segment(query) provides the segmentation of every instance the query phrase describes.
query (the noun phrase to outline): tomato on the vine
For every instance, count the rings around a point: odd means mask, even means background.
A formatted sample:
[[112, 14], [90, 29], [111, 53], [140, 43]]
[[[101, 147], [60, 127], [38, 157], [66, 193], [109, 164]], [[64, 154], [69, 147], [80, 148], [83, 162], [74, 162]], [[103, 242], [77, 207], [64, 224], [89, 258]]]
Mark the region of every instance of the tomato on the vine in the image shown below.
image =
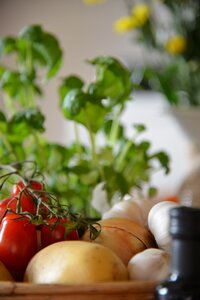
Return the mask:
[[0, 261], [3, 262], [10, 272], [21, 272], [25, 271], [26, 266], [30, 260], [37, 251], [37, 239], [36, 226], [30, 223], [30, 220], [25, 216], [18, 214], [11, 213], [6, 215], [1, 222], [0, 227]]
[[66, 229], [68, 220], [67, 218], [61, 218], [57, 219], [56, 217], [52, 217], [46, 221], [46, 223], [41, 226], [41, 242], [42, 248], [43, 248], [49, 245], [60, 241], [69, 240], [78, 240], [79, 238], [78, 231], [75, 229], [73, 229], [68, 232], [67, 227]]
[[32, 180], [33, 181], [28, 181], [30, 182], [26, 185], [21, 181], [18, 182], [13, 186], [12, 190], [12, 194], [13, 196], [17, 196], [19, 193], [23, 191], [24, 194], [29, 193], [30, 197], [31, 196], [29, 190], [28, 192], [28, 188], [30, 188], [34, 190], [40, 191], [44, 190], [44, 185], [43, 183], [38, 181]]
[[9, 197], [5, 199], [0, 201], [0, 221], [1, 221], [5, 214], [7, 209], [13, 198], [11, 197]]
[[[19, 204], [20, 208], [20, 212], [27, 212], [33, 215], [36, 215], [37, 211], [38, 202], [37, 197], [41, 199], [43, 203], [47, 203], [48, 202], [44, 189], [44, 184], [40, 182], [35, 181], [31, 181], [27, 185], [27, 186], [21, 181], [19, 182], [13, 186], [11, 197], [8, 198], [0, 202], [0, 217], [3, 215], [8, 208], [15, 212], [17, 212], [17, 208]], [[46, 214], [47, 210], [44, 205], [45, 204], [41, 204], [40, 209], [40, 213], [44, 215]]]

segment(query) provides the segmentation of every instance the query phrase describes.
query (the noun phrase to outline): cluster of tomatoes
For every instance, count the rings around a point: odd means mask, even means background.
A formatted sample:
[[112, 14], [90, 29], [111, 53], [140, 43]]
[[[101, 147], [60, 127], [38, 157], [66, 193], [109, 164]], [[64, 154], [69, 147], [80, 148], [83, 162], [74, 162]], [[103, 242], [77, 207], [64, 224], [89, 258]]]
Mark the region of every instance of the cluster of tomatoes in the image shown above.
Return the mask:
[[[31, 181], [27, 183], [21, 181], [14, 185], [11, 194], [9, 198], [0, 201], [0, 259], [11, 273], [16, 280], [20, 280], [30, 260], [38, 250], [56, 242], [66, 240], [75, 240], [79, 239], [78, 232], [75, 228], [69, 230], [67, 226], [69, 219], [68, 217], [50, 213], [50, 208], [47, 195], [44, 189], [44, 184], [36, 181]], [[38, 223], [38, 218], [40, 219]]]

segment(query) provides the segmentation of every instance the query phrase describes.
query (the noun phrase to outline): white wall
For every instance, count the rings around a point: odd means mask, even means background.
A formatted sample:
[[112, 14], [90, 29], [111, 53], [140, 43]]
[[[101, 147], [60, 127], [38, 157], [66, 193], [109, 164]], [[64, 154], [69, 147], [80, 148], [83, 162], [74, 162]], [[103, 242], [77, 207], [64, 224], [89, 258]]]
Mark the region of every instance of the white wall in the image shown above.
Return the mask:
[[[94, 76], [92, 67], [86, 64], [84, 60], [92, 58], [98, 55], [112, 55], [120, 58], [125, 64], [132, 56], [137, 59], [137, 53], [128, 36], [119, 36], [113, 32], [112, 26], [114, 21], [121, 16], [126, 13], [124, 2], [121, 0], [108, 0], [104, 5], [90, 6], [83, 5], [82, 0], [0, 0], [0, 35], [17, 34], [22, 27], [31, 24], [42, 24], [46, 30], [56, 34], [60, 42], [65, 53], [64, 64], [57, 78], [51, 81], [46, 89], [46, 95], [42, 105], [46, 118], [47, 135], [50, 140], [65, 143], [69, 142], [73, 137], [73, 133], [71, 129], [71, 124], [65, 121], [58, 108], [57, 84], [60, 76], [68, 75], [72, 73], [77, 74], [89, 81]], [[131, 122], [144, 122], [147, 126], [148, 132], [143, 136], [152, 140], [153, 150], [165, 150], [170, 154], [172, 163], [172, 169], [171, 173], [168, 177], [164, 177], [163, 174], [157, 174], [154, 178], [155, 183], [161, 188], [161, 192], [166, 193], [171, 193], [175, 191], [182, 180], [189, 165], [189, 142], [173, 118], [166, 111], [167, 106], [164, 100], [157, 94], [136, 93], [132, 102], [130, 103], [123, 119], [127, 123], [128, 129]]]

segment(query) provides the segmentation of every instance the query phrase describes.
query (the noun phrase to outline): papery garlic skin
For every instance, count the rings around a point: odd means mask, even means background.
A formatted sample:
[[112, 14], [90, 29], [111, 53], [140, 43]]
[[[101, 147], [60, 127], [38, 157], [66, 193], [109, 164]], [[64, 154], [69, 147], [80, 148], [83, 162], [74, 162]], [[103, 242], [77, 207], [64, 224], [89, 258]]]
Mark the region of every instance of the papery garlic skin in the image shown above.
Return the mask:
[[138, 224], [146, 227], [147, 225], [147, 220], [148, 214], [153, 204], [150, 200], [144, 199], [130, 199], [126, 200], [123, 200], [118, 203], [117, 203], [109, 210], [102, 215], [102, 219], [114, 218], [118, 217], [122, 218], [126, 218], [131, 220]]
[[127, 267], [128, 268], [129, 278], [131, 280], [150, 280], [161, 281], [165, 279], [166, 279], [170, 272], [170, 255], [165, 251], [161, 249], [151, 248], [149, 248], [133, 256], [130, 260]]
[[105, 187], [105, 182], [99, 182], [95, 187], [92, 192], [92, 199], [91, 203], [93, 208], [98, 212], [101, 214], [109, 210], [110, 209], [110, 205], [108, 201], [107, 193], [104, 187]]
[[134, 199], [133, 201], [139, 206], [143, 220], [143, 225], [146, 227], [148, 227], [148, 215], [150, 210], [155, 204], [155, 199]]
[[170, 252], [171, 244], [171, 237], [169, 231], [169, 220], [170, 222], [169, 212], [171, 208], [180, 206], [176, 203], [171, 201], [161, 201], [153, 206], [149, 212], [148, 217], [148, 227], [152, 234], [153, 234], [159, 248], [160, 248], [168, 252]]

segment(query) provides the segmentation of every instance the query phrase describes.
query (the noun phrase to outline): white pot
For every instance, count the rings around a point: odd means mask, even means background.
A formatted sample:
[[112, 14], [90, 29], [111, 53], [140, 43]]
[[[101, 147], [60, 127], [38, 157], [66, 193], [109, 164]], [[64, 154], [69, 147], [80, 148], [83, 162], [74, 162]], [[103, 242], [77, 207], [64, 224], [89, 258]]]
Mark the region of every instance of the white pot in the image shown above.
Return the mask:
[[171, 112], [184, 132], [193, 143], [200, 145], [200, 108], [199, 108], [193, 107], [195, 108], [171, 108]]
[[171, 112], [175, 119], [178, 123], [181, 128], [191, 142], [192, 146], [190, 155], [192, 159], [191, 162], [191, 166], [184, 180], [181, 185], [178, 193], [181, 199], [182, 204], [186, 205], [200, 208], [200, 149], [200, 108], [193, 107], [195, 108], [171, 108]]

